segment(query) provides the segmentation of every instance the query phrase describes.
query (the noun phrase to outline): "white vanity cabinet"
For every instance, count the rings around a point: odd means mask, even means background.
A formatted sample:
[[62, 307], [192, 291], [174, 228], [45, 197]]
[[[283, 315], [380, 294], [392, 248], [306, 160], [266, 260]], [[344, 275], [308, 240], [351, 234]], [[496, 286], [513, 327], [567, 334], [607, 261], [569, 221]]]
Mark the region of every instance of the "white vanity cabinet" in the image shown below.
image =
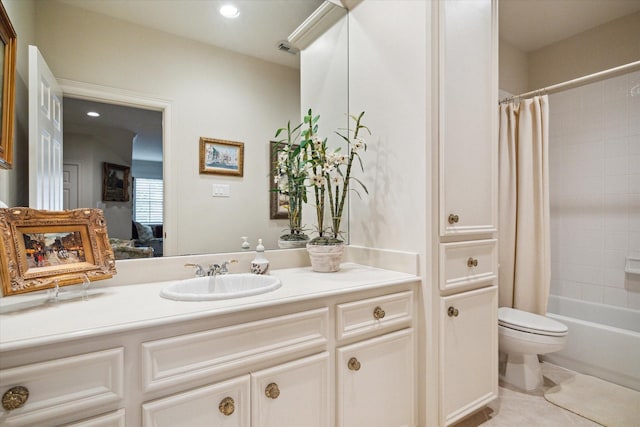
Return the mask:
[[[124, 348], [117, 348], [28, 364], [12, 368], [0, 370], [0, 393], [2, 393], [2, 409], [0, 413], [0, 426], [60, 426], [60, 420], [69, 420], [69, 414], [76, 414], [78, 420], [122, 405], [124, 394]], [[118, 426], [123, 414], [117, 413], [75, 425]]]
[[250, 425], [250, 378], [248, 374], [244, 376], [227, 381], [217, 383], [146, 403], [142, 405], [142, 426], [147, 427], [151, 426], [160, 427], [199, 427], [203, 426], [218, 427], [241, 427]]
[[356, 339], [361, 337], [374, 336], [337, 348], [336, 368], [337, 388], [337, 427], [399, 427], [416, 425], [416, 404], [417, 398], [415, 378], [416, 367], [415, 348], [416, 335], [413, 328], [414, 298], [413, 292], [402, 292], [337, 305], [337, 335], [340, 340]]
[[337, 350], [337, 403], [338, 427], [392, 427], [415, 426], [415, 406], [416, 400], [415, 385], [414, 332], [412, 328], [403, 330], [342, 347]]
[[330, 398], [334, 395], [329, 385], [329, 352], [319, 354], [256, 372], [251, 374], [251, 427], [282, 427], [286, 426], [331, 427], [333, 423], [330, 408]]
[[437, 4], [439, 19], [438, 39], [439, 43], [438, 102], [439, 201], [439, 236], [464, 236], [482, 233], [491, 233], [497, 231], [497, 103], [498, 99], [497, 68], [497, 0], [439, 0]]
[[275, 427], [286, 426], [330, 427], [329, 396], [329, 356], [327, 352], [323, 353], [255, 372], [250, 374], [143, 404], [143, 427], [199, 427], [203, 426], [218, 427]]
[[497, 395], [498, 369], [497, 350], [498, 343], [497, 326], [497, 286], [490, 287], [464, 292], [441, 298], [440, 303], [440, 366], [443, 425], [449, 425], [453, 423], [495, 399]]
[[435, 37], [438, 41], [438, 111], [438, 236], [434, 249], [438, 254], [438, 286], [434, 288], [434, 317], [438, 324], [439, 421], [440, 427], [451, 425], [495, 399], [498, 393], [497, 276], [497, 176], [498, 100], [497, 63], [498, 43], [497, 0], [439, 0], [433, 4], [438, 21]]
[[[37, 343], [0, 341], [0, 395], [8, 393], [19, 401], [22, 386], [30, 393], [24, 404], [0, 411], [0, 426], [59, 427], [120, 427], [124, 426], [163, 427], [215, 426], [228, 427], [332, 427], [338, 424], [337, 406], [344, 426], [415, 426], [416, 400], [416, 292], [420, 283], [417, 276], [355, 265], [344, 267], [341, 278], [350, 273], [355, 278], [346, 284], [329, 276], [313, 274], [308, 290], [302, 292], [294, 280], [307, 277], [305, 268], [282, 272], [287, 290], [272, 303], [259, 296], [227, 302], [193, 304], [160, 299], [157, 284], [130, 285], [107, 291], [96, 298], [71, 302], [45, 313], [29, 310], [21, 319], [24, 323], [33, 313], [39, 323], [50, 313], [52, 317], [43, 327], [53, 323], [63, 307], [70, 319], [91, 311], [94, 305], [106, 310], [119, 303], [121, 316], [137, 308], [158, 313], [152, 320], [137, 313], [139, 323], [123, 324], [122, 317], [101, 316], [108, 322], [100, 329], [77, 329], [74, 333], [43, 336], [49, 343]], [[353, 356], [363, 365], [359, 371], [349, 370], [348, 363]], [[382, 399], [380, 387], [391, 397]], [[370, 421], [371, 414], [380, 425]]]
[[60, 427], [126, 427], [125, 416], [125, 409], [119, 409], [121, 410], [111, 412], [100, 416], [94, 417], [70, 424], [67, 424]]

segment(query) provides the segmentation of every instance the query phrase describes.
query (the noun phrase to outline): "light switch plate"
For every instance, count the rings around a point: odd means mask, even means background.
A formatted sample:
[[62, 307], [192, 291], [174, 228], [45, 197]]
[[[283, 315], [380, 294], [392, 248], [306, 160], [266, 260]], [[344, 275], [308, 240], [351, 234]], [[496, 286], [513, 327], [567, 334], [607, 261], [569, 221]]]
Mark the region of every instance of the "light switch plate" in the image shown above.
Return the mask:
[[214, 197], [230, 197], [230, 188], [228, 184], [213, 184], [213, 188], [212, 195]]

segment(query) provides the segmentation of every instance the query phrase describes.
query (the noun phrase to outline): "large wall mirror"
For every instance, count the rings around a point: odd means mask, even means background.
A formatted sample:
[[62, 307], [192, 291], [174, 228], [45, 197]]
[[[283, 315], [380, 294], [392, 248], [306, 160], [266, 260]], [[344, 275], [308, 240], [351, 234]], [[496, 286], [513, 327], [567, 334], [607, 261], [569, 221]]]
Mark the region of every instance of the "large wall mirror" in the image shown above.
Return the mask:
[[[302, 112], [311, 107], [323, 116], [326, 136], [347, 125], [348, 44], [347, 11], [332, 3], [338, 14], [332, 14], [330, 23], [300, 44], [300, 51], [286, 39], [318, 8], [329, 3], [321, 0], [238, 0], [239, 17], [224, 20], [217, 11], [224, 2], [216, 0], [181, 2], [180, 9], [170, 2], [151, 2], [144, 0], [114, 0], [107, 2], [76, 0], [36, 1], [36, 42], [49, 67], [67, 91], [64, 95], [64, 163], [78, 167], [79, 207], [103, 208], [111, 236], [126, 240], [140, 237], [133, 222], [134, 201], [104, 201], [99, 197], [103, 161], [131, 168], [132, 186], [148, 178], [161, 180], [163, 187], [162, 231], [154, 224], [152, 238], [162, 240], [155, 254], [177, 255], [239, 251], [246, 235], [253, 249], [260, 237], [268, 249], [276, 249], [278, 237], [288, 225], [287, 219], [270, 219], [269, 144], [278, 128], [302, 119]], [[199, 139], [203, 137], [244, 143], [244, 176], [199, 174]], [[98, 118], [87, 117], [88, 110], [101, 110]], [[225, 191], [221, 198], [214, 191], [222, 187]], [[116, 141], [125, 141], [121, 146], [110, 145]], [[139, 105], [131, 99], [143, 99]]]
[[0, 40], [2, 43], [2, 53], [0, 56], [0, 70], [3, 74], [0, 77], [0, 82], [2, 82], [0, 97], [1, 101], [0, 109], [0, 168], [7, 169], [12, 168], [13, 146], [14, 104], [17, 36], [6, 11], [1, 2], [0, 5]]

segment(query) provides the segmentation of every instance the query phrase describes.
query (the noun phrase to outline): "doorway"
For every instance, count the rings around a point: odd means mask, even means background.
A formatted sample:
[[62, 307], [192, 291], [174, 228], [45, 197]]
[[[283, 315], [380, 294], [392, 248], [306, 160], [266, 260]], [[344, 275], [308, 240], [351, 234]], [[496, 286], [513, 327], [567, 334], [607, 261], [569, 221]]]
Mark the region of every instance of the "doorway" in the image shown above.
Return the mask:
[[[122, 240], [132, 240], [137, 244], [142, 243], [137, 227], [143, 226], [152, 229], [152, 236], [145, 235], [149, 240], [141, 244], [154, 247], [154, 256], [162, 256], [163, 218], [163, 112], [134, 106], [116, 104], [95, 100], [70, 97], [65, 95], [63, 102], [64, 106], [63, 127], [64, 140], [63, 163], [67, 165], [78, 164], [77, 206], [82, 207], [97, 207], [103, 210], [108, 226], [110, 237]], [[104, 163], [128, 169], [131, 179], [128, 183], [128, 195], [124, 201], [107, 201], [103, 199]], [[73, 200], [64, 200], [65, 205], [71, 205]], [[149, 188], [157, 193], [149, 196]], [[145, 187], [139, 191], [140, 186], [143, 182]]]

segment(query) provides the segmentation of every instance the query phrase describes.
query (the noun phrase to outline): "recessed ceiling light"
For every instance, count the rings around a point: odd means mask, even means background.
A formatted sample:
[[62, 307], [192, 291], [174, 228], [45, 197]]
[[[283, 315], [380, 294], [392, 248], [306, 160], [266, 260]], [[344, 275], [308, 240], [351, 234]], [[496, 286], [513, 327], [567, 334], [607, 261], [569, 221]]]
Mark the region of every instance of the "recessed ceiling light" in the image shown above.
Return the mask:
[[91, 117], [100, 117], [100, 114], [99, 113], [94, 111], [89, 111], [91, 112], [87, 112], [87, 115]]
[[230, 4], [227, 4], [222, 6], [219, 10], [222, 16], [223, 16], [227, 18], [234, 18], [238, 17], [240, 13], [239, 12], [238, 8]]

